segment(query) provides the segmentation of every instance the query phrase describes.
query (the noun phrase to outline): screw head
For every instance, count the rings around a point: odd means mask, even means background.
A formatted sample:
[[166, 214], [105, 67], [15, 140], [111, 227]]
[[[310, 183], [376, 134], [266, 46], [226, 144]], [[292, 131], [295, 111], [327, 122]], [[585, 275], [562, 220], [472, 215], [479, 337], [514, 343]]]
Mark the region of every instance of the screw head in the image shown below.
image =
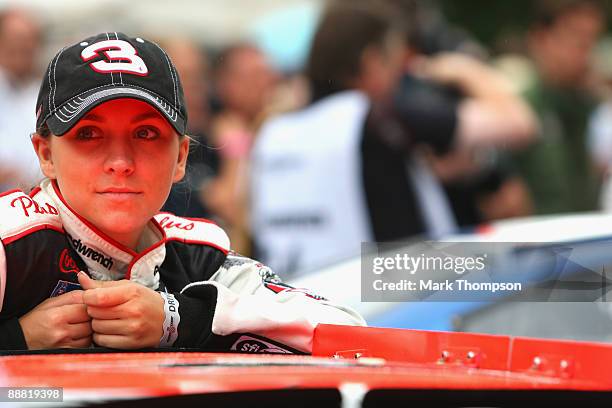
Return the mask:
[[540, 367], [542, 364], [542, 359], [539, 357], [537, 356], [533, 358], [532, 367], [536, 369], [540, 368]]
[[443, 350], [441, 353], [440, 360], [439, 358], [438, 363], [444, 363], [448, 361], [450, 357], [450, 352]]

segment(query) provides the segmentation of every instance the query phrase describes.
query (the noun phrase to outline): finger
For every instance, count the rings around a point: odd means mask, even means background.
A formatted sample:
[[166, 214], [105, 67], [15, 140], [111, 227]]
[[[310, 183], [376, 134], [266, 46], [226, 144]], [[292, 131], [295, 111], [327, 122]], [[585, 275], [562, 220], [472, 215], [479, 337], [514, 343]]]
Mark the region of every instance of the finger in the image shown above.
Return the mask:
[[76, 290], [63, 294], [59, 296], [53, 297], [46, 300], [39, 305], [39, 310], [44, 310], [49, 309], [53, 307], [60, 307], [66, 305], [83, 304], [83, 295], [84, 291], [80, 290]]
[[95, 280], [90, 277], [84, 272], [80, 271], [77, 276], [80, 284], [85, 290], [91, 289], [112, 287], [124, 285], [127, 281], [126, 280], [114, 281], [105, 281]]
[[83, 304], [72, 304], [70, 305], [65, 305], [58, 308], [59, 313], [61, 313], [63, 317], [62, 320], [70, 324], [88, 323], [91, 319], [87, 312], [87, 306]]
[[109, 348], [122, 349], [134, 349], [139, 347], [133, 341], [133, 340], [126, 336], [118, 335], [99, 334], [94, 332], [92, 338], [95, 343], [100, 346]]
[[129, 323], [125, 320], [120, 319], [110, 320], [103, 320], [93, 319], [91, 325], [93, 332], [97, 334], [112, 335], [119, 335], [124, 336], [129, 334], [130, 330]]
[[92, 342], [92, 337], [90, 334], [89, 336], [78, 339], [73, 340], [69, 343], [68, 347], [71, 348], [87, 348], [91, 346]]
[[130, 291], [126, 289], [124, 285], [119, 286], [100, 288], [86, 290], [83, 296], [83, 302], [89, 306], [106, 307], [119, 305], [129, 301], [132, 295]]
[[71, 324], [68, 326], [68, 330], [70, 338], [74, 340], [83, 338], [87, 337], [91, 338], [92, 334], [93, 334], [92, 325], [90, 322], [85, 322], [83, 323]]
[[105, 307], [87, 306], [87, 313], [91, 319], [106, 320], [120, 319], [127, 316], [125, 310], [121, 305], [110, 307]]

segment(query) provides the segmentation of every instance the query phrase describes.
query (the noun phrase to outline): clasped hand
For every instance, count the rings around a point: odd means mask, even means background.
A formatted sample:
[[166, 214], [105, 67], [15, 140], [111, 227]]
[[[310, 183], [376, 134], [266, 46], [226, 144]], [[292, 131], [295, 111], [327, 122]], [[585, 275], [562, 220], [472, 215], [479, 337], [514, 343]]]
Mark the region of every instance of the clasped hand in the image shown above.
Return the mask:
[[66, 348], [78, 348], [89, 347], [93, 341], [98, 346], [121, 349], [131, 349], [157, 346], [162, 335], [164, 316], [163, 306], [164, 302], [159, 293], [143, 286], [126, 280], [116, 281], [97, 281], [90, 278], [84, 273], [79, 273], [78, 280], [84, 290], [74, 291], [46, 300], [19, 319], [29, 349]]

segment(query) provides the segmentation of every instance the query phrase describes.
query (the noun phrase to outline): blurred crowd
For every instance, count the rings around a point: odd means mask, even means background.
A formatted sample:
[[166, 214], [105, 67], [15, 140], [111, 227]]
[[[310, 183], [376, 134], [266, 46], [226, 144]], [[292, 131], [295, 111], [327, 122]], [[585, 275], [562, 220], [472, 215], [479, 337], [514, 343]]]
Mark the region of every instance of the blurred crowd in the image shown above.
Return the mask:
[[[405, 240], [413, 237], [442, 238], [493, 220], [534, 215], [612, 210], [612, 46], [605, 39], [607, 24], [605, 11], [599, 0], [535, 0], [529, 29], [509, 50], [486, 49], [469, 35], [469, 26], [460, 30], [444, 22], [444, 16], [432, 3], [418, 0], [328, 0], [320, 18], [303, 68], [281, 73], [255, 43], [246, 39], [219, 49], [208, 49], [196, 38], [159, 36], [156, 40], [167, 49], [180, 74], [185, 91], [192, 148], [186, 178], [174, 187], [164, 209], [183, 216], [209, 218], [221, 224], [229, 234], [235, 250], [262, 260], [287, 277], [359, 254], [361, 242]], [[31, 188], [41, 177], [28, 135], [34, 130], [34, 107], [42, 70], [38, 60], [45, 44], [43, 24], [25, 10], [5, 9], [0, 13], [0, 189]]]

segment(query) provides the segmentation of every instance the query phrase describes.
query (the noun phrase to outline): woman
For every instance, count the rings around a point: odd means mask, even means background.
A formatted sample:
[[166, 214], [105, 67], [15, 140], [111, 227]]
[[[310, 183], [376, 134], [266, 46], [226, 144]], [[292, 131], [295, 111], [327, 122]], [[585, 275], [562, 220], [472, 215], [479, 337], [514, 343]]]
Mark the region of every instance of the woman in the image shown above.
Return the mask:
[[312, 333], [317, 323], [365, 324], [356, 313], [310, 293], [283, 285], [267, 267], [231, 252], [226, 234], [206, 220], [180, 218], [160, 211], [173, 183], [183, 178], [190, 140], [185, 136], [186, 114], [181, 85], [175, 69], [165, 52], [152, 42], [118, 33], [103, 33], [61, 50], [50, 63], [38, 97], [36, 132], [31, 138], [46, 179], [29, 194], [13, 190], [0, 195], [0, 349], [34, 349], [99, 346], [123, 349], [163, 346], [268, 352], [311, 352]]

